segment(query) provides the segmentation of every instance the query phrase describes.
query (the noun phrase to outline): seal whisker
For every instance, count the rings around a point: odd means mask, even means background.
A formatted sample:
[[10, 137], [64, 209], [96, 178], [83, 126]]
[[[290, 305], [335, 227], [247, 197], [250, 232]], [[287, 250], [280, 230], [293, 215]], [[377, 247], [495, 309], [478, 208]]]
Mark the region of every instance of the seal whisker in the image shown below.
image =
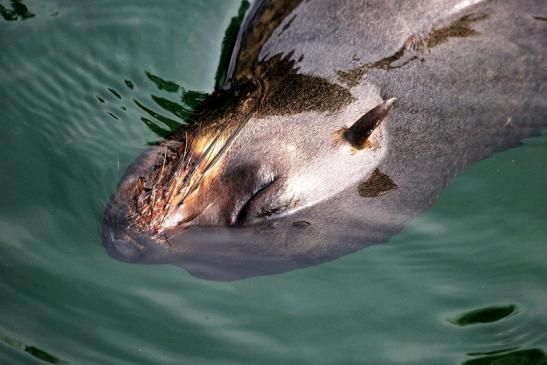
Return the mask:
[[[152, 189], [150, 200], [146, 204], [151, 208], [150, 225], [152, 229], [159, 228], [174, 211], [183, 204], [190, 194], [196, 191], [207, 175], [211, 172], [213, 167], [217, 164], [255, 112], [256, 106], [261, 104], [264, 96], [262, 84], [256, 79], [252, 77], [251, 81], [256, 87], [258, 97], [248, 98], [225, 116], [224, 125], [212, 135], [212, 139], [207, 138], [208, 131], [203, 137], [200, 137], [204, 128], [203, 121], [199, 122], [192, 133], [184, 132], [185, 146], [174, 167], [174, 172], [166, 175], [167, 150], [165, 150], [162, 166]], [[157, 185], [166, 180], [166, 188], [159, 198], [164, 202], [157, 210], [158, 198]], [[196, 151], [200, 145], [200, 138], [206, 138], [210, 140], [203, 151]]]
[[156, 185], [157, 185], [163, 176], [164, 171], [165, 167], [167, 151], [167, 147], [165, 147], [164, 152], [164, 156], [161, 168], [159, 173], [156, 178], [156, 180], [152, 188], [154, 192]]
[[188, 134], [185, 130], [185, 136], [184, 140], [185, 142], [184, 151], [182, 157], [183, 162], [186, 159], [188, 151]]
[[[251, 81], [257, 88], [259, 97], [256, 100], [250, 111], [243, 119], [227, 139], [224, 144], [209, 162], [208, 160], [198, 180], [191, 185], [182, 199], [180, 203], [182, 203], [186, 198], [188, 194], [192, 193], [210, 170], [240, 133], [243, 128], [251, 118], [255, 111], [257, 106], [261, 104], [264, 96], [263, 87], [259, 80], [253, 77]], [[200, 159], [196, 161], [195, 167], [189, 173], [190, 176], [186, 179], [189, 181], [193, 178], [195, 173], [203, 160], [208, 157], [213, 148], [221, 137], [231, 124], [232, 123], [227, 123], [217, 134], [204, 152]], [[201, 121], [198, 131], [201, 130]]]
[[164, 156], [161, 168], [159, 172], [152, 188], [151, 203], [151, 209], [152, 213], [155, 209], [157, 200], [156, 199], [156, 190], [157, 184], [162, 180], [165, 169], [165, 167], [167, 152], [167, 146], [165, 146], [164, 152]]
[[[194, 147], [192, 142], [192, 149], [187, 148], [190, 143], [188, 139], [188, 134], [189, 133], [185, 132], [185, 148], [184, 152], [182, 156], [178, 161], [173, 174], [169, 180], [171, 182], [167, 185], [171, 186], [165, 194], [167, 201], [168, 201], [175, 191], [179, 190], [184, 184], [185, 179], [179, 183], [180, 180], [179, 177], [183, 172], [187, 171], [191, 161], [192, 161], [193, 151]], [[201, 130], [201, 122], [199, 128]], [[175, 181], [174, 185], [172, 182]]]
[[[201, 164], [209, 155], [213, 148], [216, 144], [222, 133], [222, 131], [217, 134], [217, 135], [200, 157], [192, 167], [190, 171], [188, 172], [187, 176], [184, 180], [188, 182], [191, 182], [193, 178], [195, 173], [199, 171], [199, 168]], [[190, 192], [195, 190], [196, 182], [195, 182], [190, 186], [182, 197], [182, 198], [175, 199], [171, 209], [167, 212], [167, 216], [174, 210], [176, 206], [182, 204]], [[198, 179], [197, 183], [201, 182], [203, 177], [203, 173]]]

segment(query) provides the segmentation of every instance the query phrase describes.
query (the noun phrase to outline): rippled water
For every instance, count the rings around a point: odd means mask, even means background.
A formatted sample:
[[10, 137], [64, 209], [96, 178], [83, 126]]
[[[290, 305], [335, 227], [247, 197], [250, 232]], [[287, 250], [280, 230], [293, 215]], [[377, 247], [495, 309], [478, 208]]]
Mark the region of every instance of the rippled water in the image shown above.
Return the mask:
[[354, 364], [547, 364], [547, 133], [528, 140], [519, 148], [500, 153], [466, 170], [444, 191], [435, 208], [417, 219], [389, 242], [322, 265], [273, 276], [219, 284], [194, 278], [177, 267], [125, 264], [109, 258], [98, 241], [97, 228], [103, 206], [126, 166], [149, 144], [180, 124], [213, 85], [225, 31], [241, 5], [239, 1], [74, 1], [70, 0], [30, 1], [0, 0], [0, 195], [0, 364], [66, 363], [71, 364]]

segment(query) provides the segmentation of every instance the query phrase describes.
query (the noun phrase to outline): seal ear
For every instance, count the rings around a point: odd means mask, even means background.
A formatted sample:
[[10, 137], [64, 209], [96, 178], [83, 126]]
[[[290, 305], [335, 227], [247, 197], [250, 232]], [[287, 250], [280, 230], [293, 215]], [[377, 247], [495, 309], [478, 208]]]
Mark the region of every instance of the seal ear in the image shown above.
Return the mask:
[[369, 111], [356, 121], [353, 125], [348, 128], [343, 128], [338, 131], [337, 132], [338, 141], [345, 141], [350, 143], [355, 150], [360, 150], [368, 146], [367, 142], [369, 137], [372, 133], [379, 125], [383, 120], [396, 100], [396, 98], [391, 98], [378, 105]]

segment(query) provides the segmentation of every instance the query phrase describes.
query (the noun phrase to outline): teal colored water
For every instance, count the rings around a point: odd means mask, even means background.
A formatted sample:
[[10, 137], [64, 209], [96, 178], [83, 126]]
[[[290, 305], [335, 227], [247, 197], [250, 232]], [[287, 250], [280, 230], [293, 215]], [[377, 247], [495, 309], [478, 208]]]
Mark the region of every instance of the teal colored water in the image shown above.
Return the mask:
[[278, 275], [228, 283], [197, 280], [178, 267], [127, 264], [111, 259], [100, 245], [97, 232], [102, 209], [127, 165], [148, 145], [184, 121], [194, 105], [213, 87], [225, 32], [240, 6], [240, 1], [146, 1], [0, 0], [0, 276], [0, 364], [421, 364], [547, 364], [547, 133], [525, 141], [523, 146], [494, 155], [466, 170], [445, 190], [434, 208], [414, 221], [387, 244], [375, 246], [326, 264]]

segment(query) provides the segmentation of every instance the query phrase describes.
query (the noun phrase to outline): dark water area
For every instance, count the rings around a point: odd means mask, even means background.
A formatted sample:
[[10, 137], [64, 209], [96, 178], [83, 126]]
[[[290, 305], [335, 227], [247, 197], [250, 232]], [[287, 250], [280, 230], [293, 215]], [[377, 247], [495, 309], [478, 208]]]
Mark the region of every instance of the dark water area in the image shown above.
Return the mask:
[[98, 229], [103, 208], [125, 168], [147, 146], [186, 122], [193, 109], [222, 79], [216, 67], [227, 58], [224, 49], [247, 4], [236, 1], [34, 1], [0, 0], [0, 338], [0, 364], [281, 364], [547, 364], [547, 133], [525, 140], [520, 147], [496, 154], [464, 171], [444, 191], [434, 208], [416, 219], [390, 241], [325, 264], [281, 274], [228, 283], [200, 280], [173, 266], [127, 264], [111, 259], [100, 245]]

